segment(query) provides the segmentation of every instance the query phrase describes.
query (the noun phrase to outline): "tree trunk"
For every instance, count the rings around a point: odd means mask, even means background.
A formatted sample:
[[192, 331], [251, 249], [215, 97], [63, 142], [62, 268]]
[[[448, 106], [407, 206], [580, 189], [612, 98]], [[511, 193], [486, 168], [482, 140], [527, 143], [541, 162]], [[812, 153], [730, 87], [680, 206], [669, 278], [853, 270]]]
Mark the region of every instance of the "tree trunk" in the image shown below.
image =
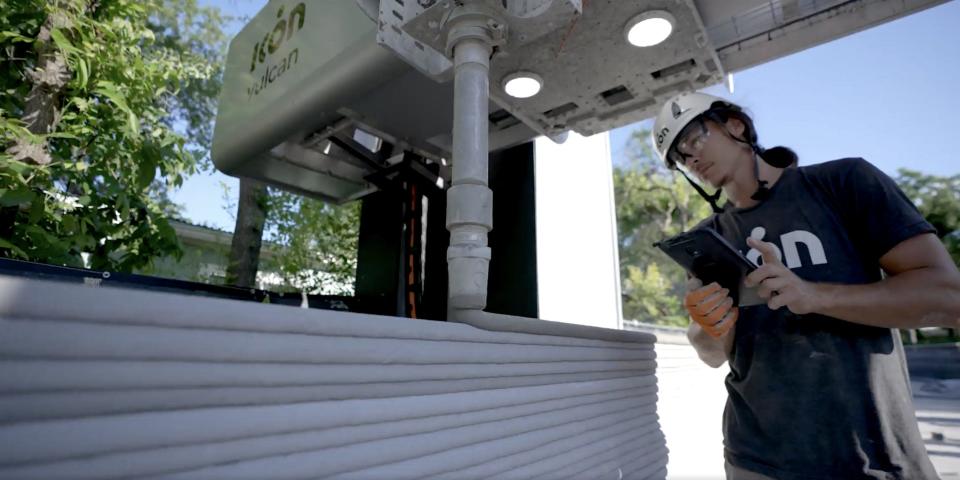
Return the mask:
[[[46, 18], [38, 34], [36, 47], [37, 57], [35, 68], [25, 73], [31, 83], [31, 89], [25, 100], [22, 120], [26, 123], [26, 127], [31, 133], [43, 135], [55, 131], [60, 119], [60, 96], [72, 75], [64, 55], [54, 42], [51, 36], [53, 30], [69, 31], [73, 26], [68, 16], [60, 11], [69, 7], [63, 2], [57, 2], [57, 9]], [[50, 164], [51, 160], [46, 143], [38, 145], [20, 140], [10, 150], [15, 159], [40, 165]]]
[[[67, 16], [59, 13], [55, 9], [45, 20], [39, 31], [36, 44], [36, 59], [35, 68], [24, 73], [31, 83], [31, 89], [26, 98], [22, 118], [29, 132], [36, 134], [46, 134], [54, 131], [60, 118], [60, 95], [72, 76], [64, 56], [54, 43], [50, 33], [56, 28], [66, 31], [73, 27]], [[39, 165], [48, 165], [52, 160], [46, 143], [34, 144], [22, 139], [17, 139], [8, 151], [16, 160]], [[0, 207], [0, 238], [10, 238], [20, 209], [16, 206]], [[58, 2], [58, 8], [66, 8], [65, 4]]]
[[265, 184], [259, 181], [245, 178], [241, 178], [236, 222], [226, 274], [226, 282], [231, 285], [247, 288], [254, 287], [259, 264], [259, 259], [263, 232], [267, 210], [267, 189]]

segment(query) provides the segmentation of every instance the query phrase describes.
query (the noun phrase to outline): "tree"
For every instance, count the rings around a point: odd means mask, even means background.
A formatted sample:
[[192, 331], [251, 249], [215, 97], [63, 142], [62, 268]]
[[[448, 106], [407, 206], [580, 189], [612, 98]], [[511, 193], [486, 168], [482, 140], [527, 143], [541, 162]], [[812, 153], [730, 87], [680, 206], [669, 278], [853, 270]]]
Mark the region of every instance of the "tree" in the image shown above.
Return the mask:
[[951, 255], [955, 263], [960, 264], [960, 174], [949, 177], [943, 177], [923, 174], [919, 172], [907, 169], [900, 169], [895, 180], [903, 191], [917, 206], [921, 213], [937, 230], [937, 234]]
[[[360, 216], [360, 202], [355, 201], [344, 205], [335, 205], [267, 186], [262, 182], [241, 178], [238, 203], [231, 203], [228, 186], [224, 185], [225, 210], [235, 212], [236, 226], [229, 256], [226, 283], [233, 286], [253, 287], [256, 283], [258, 271], [264, 268], [280, 274], [280, 289], [311, 294], [348, 295], [353, 294], [356, 271]], [[271, 254], [265, 268], [260, 259], [260, 250], [265, 245], [269, 246]]]
[[649, 129], [633, 132], [628, 147], [629, 156], [627, 164], [614, 168], [614, 186], [617, 218], [623, 313], [625, 319], [667, 325], [684, 326], [689, 322], [680, 300], [687, 279], [684, 271], [657, 248], [653, 246], [654, 242], [688, 229], [709, 215], [710, 209], [680, 176], [668, 171], [656, 157], [649, 142], [650, 136]]
[[218, 8], [199, 6], [197, 0], [152, 0], [153, 6], [147, 25], [154, 33], [157, 42], [150, 49], [162, 48], [187, 58], [192, 64], [205, 67], [205, 74], [176, 80], [177, 86], [170, 95], [159, 98], [168, 114], [162, 120], [168, 125], [182, 132], [187, 142], [187, 147], [200, 162], [198, 166], [206, 171], [212, 168], [209, 155], [213, 137], [213, 128], [225, 67], [226, 53], [228, 38], [224, 30], [225, 26], [237, 22], [236, 18], [222, 13]]
[[[195, 0], [56, 0], [0, 0], [0, 41], [4, 57], [0, 67], [0, 141], [5, 146], [0, 158], [0, 254], [16, 258], [83, 267], [81, 252], [90, 254], [91, 268], [126, 272], [149, 264], [154, 257], [179, 253], [177, 238], [164, 215], [164, 189], [180, 185], [184, 177], [196, 171], [204, 144], [209, 142], [210, 105], [218, 90], [220, 61], [215, 61], [222, 52], [221, 18], [215, 10], [198, 7]], [[180, 122], [192, 140], [176, 131]]]
[[278, 250], [275, 259], [285, 284], [295, 290], [308, 293], [349, 295], [353, 293], [356, 269], [360, 213], [360, 201], [338, 206], [282, 191], [273, 191], [270, 196], [269, 216], [267, 220], [269, 240]]
[[265, 223], [268, 211], [269, 194], [266, 185], [262, 182], [247, 178], [241, 178], [235, 226], [231, 244], [226, 273], [226, 284], [235, 286], [249, 288], [255, 285], [260, 262], [260, 254]]

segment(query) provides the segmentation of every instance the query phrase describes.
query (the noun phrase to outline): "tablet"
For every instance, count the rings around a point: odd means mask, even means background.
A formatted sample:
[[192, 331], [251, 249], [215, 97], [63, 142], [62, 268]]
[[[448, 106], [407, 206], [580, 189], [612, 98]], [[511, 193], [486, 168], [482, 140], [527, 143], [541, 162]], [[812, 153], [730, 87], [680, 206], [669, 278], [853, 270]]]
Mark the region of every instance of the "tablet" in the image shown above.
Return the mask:
[[746, 276], [757, 268], [713, 229], [702, 228], [682, 233], [654, 244], [680, 265], [690, 274], [701, 280], [704, 285], [715, 282], [728, 289], [736, 305], [747, 306], [767, 303], [756, 294], [755, 288], [747, 289], [743, 284]]

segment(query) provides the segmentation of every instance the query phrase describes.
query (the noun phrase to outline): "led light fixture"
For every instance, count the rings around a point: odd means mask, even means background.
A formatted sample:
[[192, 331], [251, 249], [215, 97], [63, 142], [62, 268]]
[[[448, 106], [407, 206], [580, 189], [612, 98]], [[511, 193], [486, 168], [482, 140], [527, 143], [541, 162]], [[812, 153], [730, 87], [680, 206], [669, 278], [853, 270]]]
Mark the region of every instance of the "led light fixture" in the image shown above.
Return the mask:
[[668, 38], [672, 32], [675, 22], [674, 17], [668, 12], [661, 10], [654, 10], [645, 12], [631, 19], [626, 26], [625, 33], [627, 41], [631, 44], [638, 47], [648, 47], [656, 45], [662, 42]]
[[528, 98], [537, 94], [541, 89], [543, 83], [540, 76], [530, 72], [516, 72], [505, 77], [503, 81], [503, 89], [509, 95], [516, 98]]

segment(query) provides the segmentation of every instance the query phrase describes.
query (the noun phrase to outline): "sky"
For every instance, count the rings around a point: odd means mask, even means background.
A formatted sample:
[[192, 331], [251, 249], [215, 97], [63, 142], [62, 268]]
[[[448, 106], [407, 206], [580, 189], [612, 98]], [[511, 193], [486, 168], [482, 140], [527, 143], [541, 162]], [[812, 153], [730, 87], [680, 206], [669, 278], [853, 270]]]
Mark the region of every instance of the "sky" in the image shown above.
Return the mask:
[[[863, 157], [892, 176], [902, 167], [942, 176], [960, 174], [960, 147], [956, 130], [960, 103], [960, 2], [951, 2], [797, 53], [734, 74], [734, 93], [722, 86], [709, 87], [705, 92], [724, 97], [746, 108], [753, 118], [763, 147], [787, 146], [798, 152], [801, 166], [850, 156]], [[232, 232], [235, 220], [224, 208], [222, 181], [229, 186], [235, 199], [238, 189], [237, 179], [217, 173], [212, 175], [201, 174], [189, 179], [172, 199], [185, 206], [185, 216], [193, 222]], [[631, 132], [650, 127], [652, 121], [644, 121], [610, 131], [614, 163], [624, 160]], [[266, 0], [200, 0], [203, 4], [216, 6], [235, 16], [254, 16]]]

